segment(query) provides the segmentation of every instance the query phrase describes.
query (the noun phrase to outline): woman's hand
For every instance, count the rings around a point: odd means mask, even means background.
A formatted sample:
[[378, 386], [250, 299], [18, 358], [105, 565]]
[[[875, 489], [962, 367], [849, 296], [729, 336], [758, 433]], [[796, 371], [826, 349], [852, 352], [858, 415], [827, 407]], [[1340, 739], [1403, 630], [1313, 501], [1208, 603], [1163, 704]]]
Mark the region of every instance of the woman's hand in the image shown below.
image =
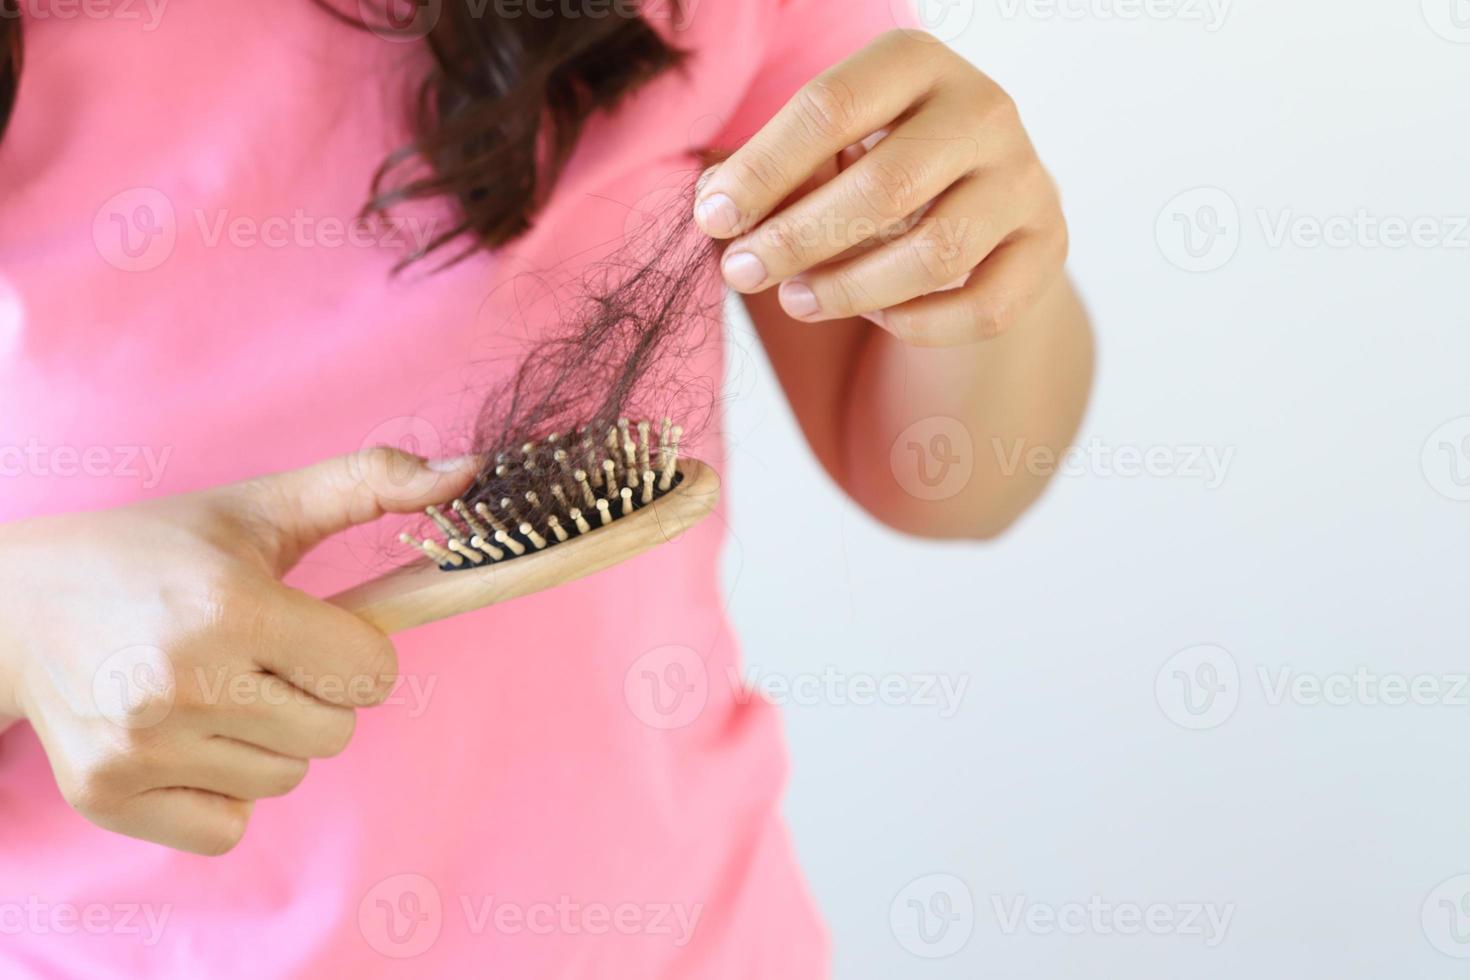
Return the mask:
[[1061, 279], [1068, 237], [1055, 186], [1036, 155], [1011, 99], [997, 84], [941, 44], [912, 32], [894, 31], [807, 84], [755, 137], [701, 178], [694, 215], [706, 234], [732, 239], [723, 258], [724, 279], [735, 290], [751, 294], [779, 285], [780, 305], [790, 317], [808, 322], [865, 316], [910, 345], [949, 346], [991, 338], [1023, 318]]
[[396, 682], [396, 655], [387, 637], [348, 613], [281, 584], [280, 578], [306, 551], [328, 535], [391, 511], [407, 512], [462, 492], [476, 468], [473, 459], [432, 464], [389, 450], [370, 450], [299, 471], [111, 511], [36, 520], [0, 527], [0, 719], [25, 717], [39, 735], [64, 798], [89, 820], [108, 830], [197, 854], [223, 855], [242, 838], [255, 800], [290, 793], [306, 776], [309, 760], [341, 753], [354, 732], [355, 709], [380, 704]]

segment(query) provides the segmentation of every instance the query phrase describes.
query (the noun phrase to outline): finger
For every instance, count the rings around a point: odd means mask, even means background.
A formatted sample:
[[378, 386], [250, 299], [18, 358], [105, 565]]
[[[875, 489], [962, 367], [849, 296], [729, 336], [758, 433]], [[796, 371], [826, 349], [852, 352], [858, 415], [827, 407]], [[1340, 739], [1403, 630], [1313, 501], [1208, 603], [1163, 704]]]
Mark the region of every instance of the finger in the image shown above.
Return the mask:
[[914, 346], [939, 347], [971, 343], [998, 336], [1035, 304], [1059, 273], [1066, 250], [1065, 235], [1024, 233], [1002, 244], [972, 275], [967, 283], [958, 289], [933, 294], [872, 315], [871, 319], [900, 339]]
[[165, 788], [151, 790], [128, 799], [106, 817], [96, 821], [104, 829], [181, 851], [206, 856], [220, 856], [232, 850], [244, 836], [253, 808], [251, 802], [189, 788]]
[[389, 447], [375, 447], [293, 471], [255, 479], [220, 490], [221, 500], [254, 528], [268, 565], [279, 575], [290, 569], [301, 555], [327, 537], [355, 525], [366, 523], [389, 513], [408, 513], [449, 499], [467, 489], [483, 461], [475, 456], [432, 461]]
[[722, 239], [741, 234], [761, 221], [825, 162], [903, 114], [926, 95], [942, 64], [938, 45], [922, 45], [896, 31], [807, 83], [758, 133], [716, 168], [696, 195], [695, 220], [708, 235]]
[[391, 692], [398, 679], [398, 655], [390, 640], [376, 629], [347, 612], [296, 590], [277, 585], [266, 603], [268, 609], [259, 616], [248, 652], [259, 668], [329, 704], [350, 707], [371, 707], [382, 703]]
[[873, 237], [893, 237], [895, 226], [977, 168], [979, 147], [973, 138], [936, 135], [934, 123], [923, 114], [905, 123], [833, 179], [775, 215], [729, 246], [721, 266], [727, 283], [740, 292], [754, 292], [797, 275]]
[[331, 758], [341, 753], [351, 741], [356, 725], [356, 712], [349, 708], [326, 703], [271, 674], [261, 672], [244, 675], [231, 683], [229, 702], [210, 714], [211, 732], [282, 755], [300, 759]]
[[309, 768], [307, 760], [288, 757], [224, 737], [207, 737], [189, 748], [183, 761], [160, 776], [168, 780], [168, 786], [200, 790], [235, 799], [250, 800], [282, 796], [292, 791], [304, 780]]
[[1023, 199], [1007, 194], [998, 181], [981, 176], [961, 181], [939, 200], [912, 229], [893, 240], [853, 258], [811, 270], [781, 285], [779, 294], [782, 307], [793, 318], [809, 321], [846, 318], [896, 306], [964, 281], [1019, 224], [1025, 215]]

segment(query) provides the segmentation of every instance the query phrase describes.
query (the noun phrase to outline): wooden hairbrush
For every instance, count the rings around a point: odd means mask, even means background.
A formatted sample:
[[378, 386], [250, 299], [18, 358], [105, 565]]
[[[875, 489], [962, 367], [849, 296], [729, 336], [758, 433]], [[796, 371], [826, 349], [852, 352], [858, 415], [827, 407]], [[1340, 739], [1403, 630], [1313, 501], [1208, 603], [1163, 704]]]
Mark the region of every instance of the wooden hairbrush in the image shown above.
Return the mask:
[[[445, 538], [401, 536], [401, 540], [424, 554], [419, 560], [329, 599], [389, 635], [557, 586], [606, 568], [674, 539], [709, 515], [719, 502], [720, 482], [714, 470], [700, 461], [679, 457], [680, 429], [665, 418], [655, 445], [650, 423], [619, 419], [615, 424], [582, 429], [566, 440], [555, 434], [497, 457], [493, 474], [445, 507], [428, 507], [426, 513]], [[498, 495], [502, 489], [516, 497]]]

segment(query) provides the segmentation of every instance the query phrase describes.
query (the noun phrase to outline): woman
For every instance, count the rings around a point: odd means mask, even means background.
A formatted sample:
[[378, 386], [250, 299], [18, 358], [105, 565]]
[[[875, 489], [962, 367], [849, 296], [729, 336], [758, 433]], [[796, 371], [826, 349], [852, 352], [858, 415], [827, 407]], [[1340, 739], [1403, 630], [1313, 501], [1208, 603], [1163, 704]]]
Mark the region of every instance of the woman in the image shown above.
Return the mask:
[[[887, 525], [926, 537], [985, 537], [1005, 528], [1043, 483], [990, 446], [1065, 446], [1085, 404], [1092, 355], [1085, 318], [1062, 270], [1067, 238], [1056, 195], [1003, 91], [932, 38], [899, 28], [886, 0], [706, 0], [627, 11], [615, 4], [418, 2], [398, 21], [349, 24], [309, 2], [180, 3], [159, 10], [123, 6], [76, 20], [7, 4], [11, 112], [0, 153], [0, 637], [0, 970], [8, 977], [459, 976], [482, 966], [503, 977], [813, 977], [825, 974], [824, 939], [777, 811], [786, 766], [775, 712], [731, 687], [736, 656], [716, 575], [721, 520], [601, 576], [389, 640], [318, 599], [372, 572], [382, 538], [362, 525], [460, 493], [479, 464], [455, 437], [470, 405], [462, 392], [556, 319], [560, 283], [595, 268], [671, 181], [728, 153], [699, 180], [692, 221], [724, 244], [722, 277], [744, 300], [811, 447], [844, 491]], [[717, 343], [680, 369], [713, 388], [722, 372]], [[912, 450], [916, 467], [961, 465], [969, 478], [932, 493], [934, 474], [897, 465]], [[721, 469], [717, 425], [693, 449]], [[350, 224], [371, 193], [381, 221]], [[427, 78], [426, 96], [404, 121], [403, 102]]]

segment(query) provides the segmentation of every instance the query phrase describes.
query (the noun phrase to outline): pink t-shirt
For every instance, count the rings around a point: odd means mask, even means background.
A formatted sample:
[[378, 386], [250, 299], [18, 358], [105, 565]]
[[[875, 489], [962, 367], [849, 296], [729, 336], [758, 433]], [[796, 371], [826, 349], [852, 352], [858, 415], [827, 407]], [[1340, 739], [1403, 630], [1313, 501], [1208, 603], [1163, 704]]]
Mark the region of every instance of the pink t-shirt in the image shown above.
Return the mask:
[[[160, 5], [39, 6], [26, 24], [27, 60], [18, 106], [0, 152], [0, 521], [114, 505], [221, 484], [387, 441], [435, 455], [459, 450], [476, 391], [524, 334], [555, 314], [562, 284], [620, 240], [645, 203], [698, 167], [692, 148], [751, 135], [802, 82], [896, 24], [891, 0], [686, 0], [682, 30], [655, 13], [658, 28], [696, 55], [687, 73], [663, 76], [612, 117], [594, 120], [537, 227], [513, 246], [436, 274], [389, 275], [407, 240], [441, 216], [434, 206], [411, 208], [385, 238], [349, 232], [376, 164], [405, 137], [398, 112], [423, 52], [333, 22], [306, 0], [175, 0]], [[317, 763], [296, 793], [259, 804], [245, 842], [223, 859], [192, 857], [97, 830], [64, 803], [28, 725], [0, 734], [0, 977], [31, 978], [427, 977], [810, 978], [826, 974], [825, 939], [778, 812], [786, 764], [776, 712], [741, 689], [717, 568], [725, 521], [718, 515], [676, 543], [586, 580], [400, 637], [404, 678], [389, 705], [361, 712], [355, 742], [342, 757]], [[314, 553], [291, 581], [322, 595], [362, 579], [383, 563], [385, 535], [380, 529], [351, 532]], [[714, 343], [687, 370], [714, 383], [723, 367]], [[723, 461], [717, 423], [694, 448], [718, 468]]]

